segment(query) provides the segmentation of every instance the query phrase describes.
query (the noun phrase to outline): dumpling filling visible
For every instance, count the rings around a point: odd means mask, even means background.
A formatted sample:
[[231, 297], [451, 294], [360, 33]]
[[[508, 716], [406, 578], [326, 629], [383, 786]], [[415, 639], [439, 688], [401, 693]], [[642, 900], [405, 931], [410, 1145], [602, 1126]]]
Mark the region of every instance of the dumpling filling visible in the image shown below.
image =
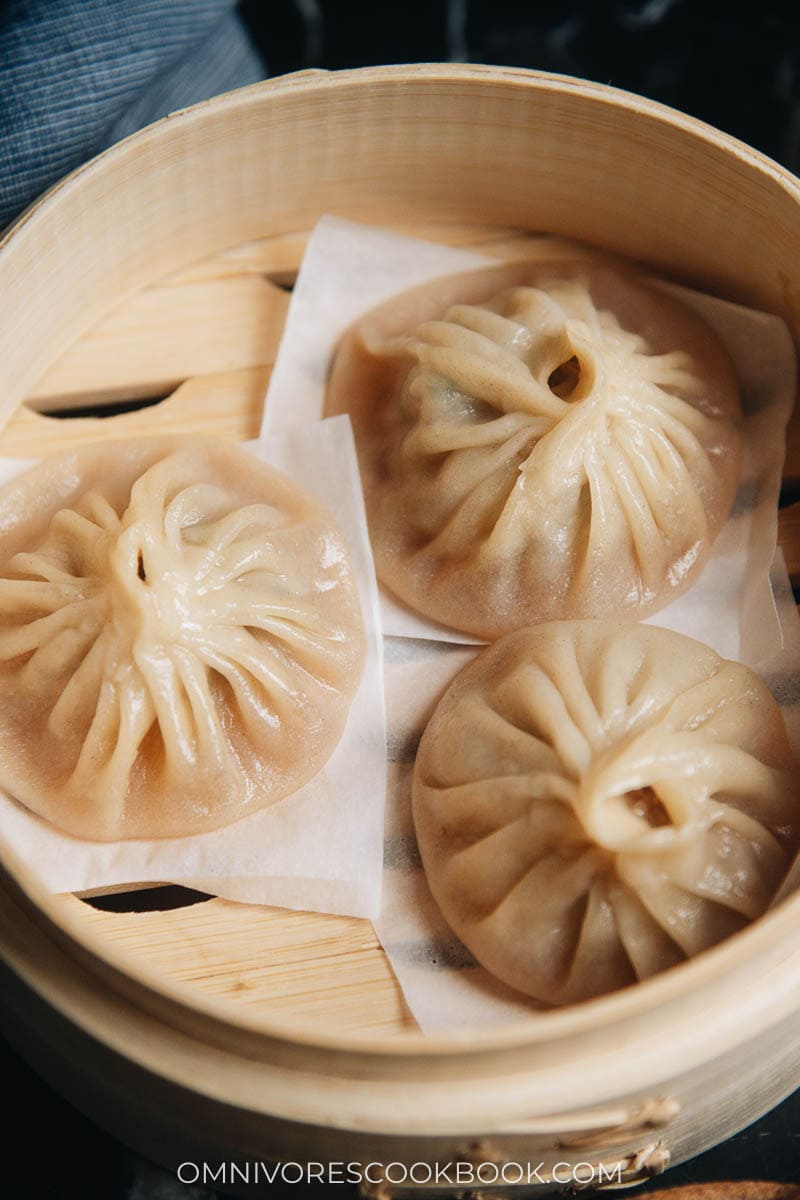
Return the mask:
[[800, 841], [798, 774], [780, 710], [761, 680], [748, 668], [722, 659], [705, 645], [661, 628], [577, 620], [549, 623], [511, 633], [485, 650], [450, 684], [424, 733], [416, 762], [413, 790], [414, 821], [427, 880], [444, 917], [482, 965], [507, 984], [551, 1006], [573, 1003], [643, 980], [718, 943], [765, 912], [781, 884]]
[[339, 740], [362, 670], [365, 642], [357, 591], [346, 547], [330, 516], [289, 479], [240, 449], [210, 441], [160, 439], [98, 445], [38, 466], [2, 489], [0, 500], [0, 786], [35, 812], [71, 834], [98, 840], [182, 836], [217, 828], [289, 795], [321, 769]]
[[353, 419], [378, 573], [383, 583], [410, 607], [437, 621], [490, 640], [514, 628], [545, 619], [644, 615], [664, 605], [694, 580], [731, 508], [738, 484], [740, 396], [732, 365], [714, 332], [686, 306], [646, 283], [621, 264], [567, 258], [564, 262], [517, 263], [438, 281], [392, 300], [362, 320], [344, 339], [335, 362], [328, 395], [329, 411], [349, 411]]

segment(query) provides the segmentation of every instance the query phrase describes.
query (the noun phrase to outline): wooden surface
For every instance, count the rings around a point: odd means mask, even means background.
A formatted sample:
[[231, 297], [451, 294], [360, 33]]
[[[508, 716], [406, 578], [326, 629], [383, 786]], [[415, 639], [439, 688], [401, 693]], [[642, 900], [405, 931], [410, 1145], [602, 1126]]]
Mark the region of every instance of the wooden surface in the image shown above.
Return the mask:
[[657, 1192], [658, 1200], [800, 1200], [800, 1188], [795, 1185], [764, 1181], [740, 1181], [691, 1185]]
[[[210, 257], [133, 295], [79, 340], [48, 369], [32, 393], [29, 406], [20, 407], [2, 434], [3, 455], [37, 458], [59, 453], [82, 442], [161, 432], [191, 432], [245, 439], [258, 435], [264, 396], [289, 302], [289, 294], [308, 236], [295, 233], [249, 242]], [[369, 922], [244, 905], [214, 899], [169, 911], [102, 912], [68, 896], [63, 904], [81, 910], [88, 924], [124, 947], [137, 961], [235, 1007], [323, 1022], [328, 1029], [400, 1033], [415, 1026]], [[395, 226], [401, 231], [502, 257], [524, 256], [528, 238], [511, 229], [456, 224]], [[800, 420], [794, 419], [787, 438], [786, 493], [794, 501], [780, 511], [780, 536], [793, 582], [800, 582]], [[108, 417], [65, 416], [70, 410], [164, 397], [154, 404]]]

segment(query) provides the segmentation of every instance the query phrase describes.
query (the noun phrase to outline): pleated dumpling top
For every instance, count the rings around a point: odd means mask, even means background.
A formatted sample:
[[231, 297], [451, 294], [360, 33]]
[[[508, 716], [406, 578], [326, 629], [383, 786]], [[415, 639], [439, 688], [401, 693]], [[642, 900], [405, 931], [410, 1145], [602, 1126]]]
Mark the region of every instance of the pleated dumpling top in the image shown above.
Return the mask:
[[437, 281], [395, 298], [364, 318], [344, 337], [334, 363], [328, 394], [328, 411], [349, 411], [353, 420], [379, 578], [401, 601], [429, 618], [488, 640], [536, 620], [641, 616], [660, 608], [694, 581], [732, 507], [739, 476], [740, 389], [726, 350], [710, 326], [679, 300], [647, 282], [627, 265], [599, 257], [509, 264]]
[[365, 641], [358, 596], [346, 546], [330, 515], [291, 481], [244, 450], [209, 439], [162, 439], [100, 444], [41, 464], [4, 487], [0, 499], [0, 788], [68, 833], [97, 840], [180, 836], [214, 829], [287, 796], [320, 770], [339, 740], [362, 669]]
[[784, 879], [800, 839], [800, 787], [781, 711], [762, 681], [747, 667], [721, 659], [712, 649], [676, 633], [649, 625], [577, 621], [546, 623], [511, 633], [481, 652], [447, 689], [424, 733], [416, 762], [413, 787], [414, 822], [427, 880], [445, 918], [482, 965], [507, 984], [549, 1006], [573, 1003], [643, 980], [718, 943], [764, 913]]

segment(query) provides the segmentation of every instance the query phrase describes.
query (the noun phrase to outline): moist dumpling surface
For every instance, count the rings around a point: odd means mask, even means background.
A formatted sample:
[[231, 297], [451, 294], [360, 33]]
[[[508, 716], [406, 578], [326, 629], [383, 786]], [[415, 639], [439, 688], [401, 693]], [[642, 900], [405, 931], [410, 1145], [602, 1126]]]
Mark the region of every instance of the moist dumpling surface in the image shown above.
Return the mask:
[[102, 444], [42, 464], [4, 487], [0, 500], [0, 787], [68, 833], [93, 839], [181, 836], [219, 827], [292, 793], [322, 767], [339, 739], [363, 666], [364, 636], [357, 591], [346, 548], [330, 516], [295, 484], [245, 451], [209, 440], [161, 439]]
[[740, 397], [732, 366], [714, 331], [685, 305], [645, 283], [625, 266], [581, 259], [506, 265], [438, 281], [396, 298], [370, 314], [344, 337], [335, 361], [328, 394], [328, 410], [352, 413], [379, 577], [400, 599], [427, 617], [487, 639], [534, 621], [557, 618], [641, 616], [662, 606], [694, 580], [732, 506], [738, 482]]
[[413, 790], [414, 821], [428, 884], [445, 918], [482, 965], [504, 982], [548, 1005], [572, 1004], [644, 979], [710, 947], [764, 913], [784, 878], [800, 836], [798, 776], [780, 710], [761, 680], [746, 667], [722, 659], [706, 646], [669, 631], [649, 626], [579, 621], [547, 623], [512, 633], [480, 653], [445, 692], [423, 736], [416, 763]]

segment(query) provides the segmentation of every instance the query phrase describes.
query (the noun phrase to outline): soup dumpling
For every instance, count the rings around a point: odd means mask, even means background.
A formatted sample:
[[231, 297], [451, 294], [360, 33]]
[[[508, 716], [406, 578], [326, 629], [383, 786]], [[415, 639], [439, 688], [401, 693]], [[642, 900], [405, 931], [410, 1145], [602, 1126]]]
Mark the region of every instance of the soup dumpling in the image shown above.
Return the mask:
[[690, 309], [619, 264], [579, 258], [554, 262], [515, 263], [443, 279], [397, 297], [369, 314], [345, 336], [334, 361], [327, 410], [349, 412], [353, 420], [378, 577], [400, 600], [429, 618], [488, 640], [528, 623], [555, 618], [642, 616], [665, 605], [696, 578], [733, 503], [739, 476], [740, 391], [726, 351], [711, 328]]
[[361, 674], [366, 645], [357, 592], [346, 546], [328, 513], [286, 477], [239, 448], [210, 440], [157, 439], [101, 444], [43, 463], [7, 484], [0, 495], [0, 788], [69, 834], [100, 840], [181, 836], [215, 829], [292, 793], [322, 768], [339, 739]]
[[780, 709], [760, 679], [745, 666], [721, 659], [712, 649], [674, 632], [646, 625], [577, 621], [547, 623], [513, 632], [482, 651], [444, 693], [422, 737], [413, 780], [413, 817], [428, 886], [448, 923], [484, 967], [507, 984], [549, 1006], [573, 1003], [643, 980], [718, 943], [765, 912], [781, 884], [800, 840], [798, 775]]

